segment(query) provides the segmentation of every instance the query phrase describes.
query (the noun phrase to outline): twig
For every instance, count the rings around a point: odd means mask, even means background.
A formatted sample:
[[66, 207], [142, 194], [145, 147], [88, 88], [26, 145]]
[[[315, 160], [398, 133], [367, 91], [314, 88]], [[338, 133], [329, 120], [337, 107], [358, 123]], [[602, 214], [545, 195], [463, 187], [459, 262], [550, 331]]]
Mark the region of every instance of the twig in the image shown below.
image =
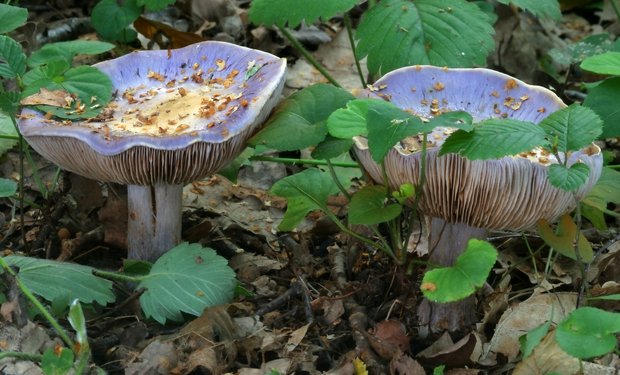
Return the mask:
[[292, 298], [299, 295], [301, 292], [301, 286], [299, 282], [294, 282], [285, 292], [269, 302], [256, 311], [256, 316], [262, 316], [270, 312], [275, 310], [281, 306], [285, 304]]

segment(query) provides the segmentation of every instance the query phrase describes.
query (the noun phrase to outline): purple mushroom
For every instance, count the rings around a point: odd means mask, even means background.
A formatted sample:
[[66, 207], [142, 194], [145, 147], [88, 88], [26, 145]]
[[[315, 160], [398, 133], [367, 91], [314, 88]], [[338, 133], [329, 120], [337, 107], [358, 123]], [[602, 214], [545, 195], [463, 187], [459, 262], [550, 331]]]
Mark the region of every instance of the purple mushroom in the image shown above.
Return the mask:
[[267, 53], [226, 43], [208, 41], [173, 50], [140, 51], [94, 65], [110, 77], [115, 91], [114, 98], [97, 118], [73, 122], [48, 119], [40, 112], [26, 108], [22, 112], [19, 128], [30, 145], [40, 154], [65, 169], [92, 179], [128, 185], [128, 257], [153, 261], [180, 242], [182, 189], [184, 184], [214, 173], [231, 161], [243, 150], [247, 139], [257, 131], [278, 101], [284, 84], [286, 61]]
[[[523, 230], [532, 228], [542, 219], [552, 222], [575, 206], [574, 194], [554, 188], [547, 180], [547, 166], [558, 161], [541, 148], [497, 160], [472, 161], [452, 153], [438, 157], [439, 146], [455, 128], [436, 128], [427, 138], [426, 181], [419, 207], [429, 223], [429, 262], [445, 266], [452, 265], [457, 256], [461, 254], [470, 238], [483, 238], [487, 229]], [[477, 121], [492, 118], [510, 118], [538, 123], [551, 113], [566, 106], [554, 93], [542, 87], [532, 86], [504, 74], [485, 69], [451, 69], [426, 66], [405, 67], [389, 73], [374, 84], [375, 88], [364, 95], [371, 97], [380, 97], [423, 118], [429, 118], [448, 111], [467, 111]], [[457, 331], [475, 322], [475, 300], [471, 298], [459, 302], [444, 304], [434, 304], [425, 300], [419, 307], [420, 324], [436, 332], [444, 330]], [[421, 158], [420, 145], [422, 137], [415, 137], [394, 146], [385, 158], [386, 174], [390, 185], [395, 188], [405, 183], [418, 184]], [[602, 157], [599, 147], [593, 145], [570, 155], [568, 165], [582, 161], [590, 167], [589, 181], [576, 192], [578, 198], [585, 196], [599, 179], [602, 167]], [[357, 155], [364, 168], [375, 181], [383, 181], [380, 167], [371, 159], [365, 138], [357, 137], [355, 141]]]

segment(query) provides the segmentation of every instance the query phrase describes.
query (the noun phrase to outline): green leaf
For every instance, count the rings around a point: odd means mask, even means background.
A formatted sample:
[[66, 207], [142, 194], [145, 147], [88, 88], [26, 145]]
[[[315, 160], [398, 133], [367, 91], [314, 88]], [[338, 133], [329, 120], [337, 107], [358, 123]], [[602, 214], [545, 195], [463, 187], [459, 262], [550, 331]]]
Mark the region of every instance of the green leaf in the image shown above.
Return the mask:
[[167, 6], [175, 3], [175, 0], [137, 0], [137, 5], [140, 6], [144, 6], [147, 10], [152, 11], [156, 11], [161, 10], [167, 7]]
[[552, 113], [548, 117], [541, 121], [540, 125], [546, 132], [551, 143], [557, 142], [558, 151], [565, 153], [569, 151], [575, 151], [591, 144], [602, 132], [602, 120], [593, 110], [576, 104], [575, 104]]
[[9, 78], [14, 78], [23, 75], [26, 70], [26, 57], [22, 49], [21, 45], [11, 38], [5, 35], [0, 35], [0, 77]]
[[228, 265], [226, 259], [218, 255], [213, 249], [205, 248], [198, 244], [182, 243], [167, 252], [156, 261], [148, 275], [142, 277], [138, 287], [146, 290], [140, 298], [140, 303], [146, 316], [151, 318], [164, 325], [167, 320], [183, 321], [183, 312], [196, 316], [200, 316], [205, 308], [227, 303], [232, 299], [236, 285], [235, 273]]
[[547, 1], [533, 0], [497, 0], [501, 3], [506, 4], [511, 4], [523, 9], [531, 13], [536, 17], [541, 18], [548, 18], [552, 19], [557, 20], [561, 19], [561, 11], [559, 2], [554, 0]]
[[425, 273], [421, 287], [423, 293], [430, 301], [443, 303], [456, 301], [464, 298], [470, 295], [483, 285], [497, 258], [497, 250], [489, 243], [485, 241], [474, 239], [468, 241], [467, 247], [463, 253], [459, 255], [453, 267], [444, 267], [434, 269]]
[[74, 57], [79, 54], [86, 55], [94, 55], [106, 52], [114, 48], [114, 45], [110, 43], [98, 41], [84, 40], [75, 40], [69, 41], [50, 43], [45, 45], [30, 55], [27, 62], [29, 67], [34, 67], [48, 63], [52, 61], [60, 60], [65, 62], [69, 65], [71, 64]]
[[315, 168], [311, 168], [287, 177], [275, 183], [269, 193], [286, 198], [288, 203], [286, 212], [283, 219], [277, 229], [284, 231], [289, 231], [294, 229], [304, 218], [309, 212], [317, 210], [327, 211], [327, 199], [329, 195], [333, 195], [338, 192], [338, 188], [328, 173]]
[[582, 203], [601, 211], [607, 209], [608, 203], [620, 204], [620, 172], [617, 171], [610, 168], [604, 167], [602, 170], [601, 176], [596, 184], [590, 192], [582, 201]]
[[41, 363], [41, 368], [46, 375], [67, 375], [73, 367], [74, 357], [72, 350], [62, 347], [57, 351], [55, 347], [51, 346], [45, 351]]
[[327, 132], [325, 121], [335, 109], [344, 107], [349, 100], [353, 99], [352, 95], [345, 90], [326, 84], [317, 84], [299, 91], [289, 97], [280, 104], [265, 127], [249, 141], [254, 145], [262, 145], [277, 150], [284, 151], [297, 150], [318, 144], [325, 139]]
[[561, 164], [553, 164], [548, 167], [548, 177], [550, 184], [564, 191], [574, 191], [576, 190], [586, 183], [589, 173], [589, 167], [585, 164], [581, 163], [577, 163], [567, 167]]
[[15, 181], [8, 179], [4, 178], [0, 178], [0, 198], [12, 197], [13, 196], [17, 193], [17, 184]]
[[[357, 162], [353, 159], [349, 153], [344, 153], [336, 157], [330, 158], [329, 161], [335, 164], [339, 163], [358, 164], [357, 167], [345, 167], [333, 166], [335, 176], [339, 181], [341, 185], [344, 189], [349, 189], [354, 181], [362, 177], [362, 171]], [[329, 167], [325, 165], [318, 165], [317, 168], [321, 170], [329, 173]]]
[[327, 128], [330, 135], [337, 138], [348, 139], [360, 135], [367, 135], [366, 120], [366, 115], [370, 106], [379, 101], [375, 99], [358, 99], [347, 102], [346, 108], [340, 108], [332, 112], [327, 119]]
[[569, 354], [580, 359], [584, 359], [603, 355], [612, 351], [617, 347], [617, 341], [615, 334], [620, 332], [620, 314], [606, 311], [597, 308], [589, 307], [581, 307], [570, 313], [557, 327], [555, 333], [555, 337], [560, 347]]
[[411, 198], [415, 195], [415, 189], [414, 185], [410, 183], [407, 183], [400, 186], [398, 191], [393, 191], [392, 193], [392, 197], [397, 200], [399, 204], [404, 205], [407, 200]]
[[8, 5], [6, 4], [0, 4], [0, 20], [3, 20], [0, 24], [0, 33], [7, 33], [23, 25], [27, 21], [28, 13], [27, 9]]
[[440, 127], [447, 127], [460, 129], [468, 132], [474, 129], [473, 121], [473, 117], [469, 113], [462, 111], [453, 111], [451, 112], [446, 112], [434, 117], [429, 120], [428, 125], [433, 128]]
[[587, 37], [562, 49], [554, 48], [549, 51], [549, 54], [556, 63], [564, 65], [576, 64], [591, 56], [603, 53], [614, 48], [613, 42], [610, 40], [610, 36], [607, 32], [593, 35]]
[[17, 91], [6, 91], [4, 92], [0, 92], [0, 114], [4, 114], [8, 116], [15, 116], [19, 110], [21, 95], [21, 93]]
[[530, 356], [535, 347], [540, 343], [547, 333], [551, 325], [551, 320], [548, 320], [547, 322], [533, 329], [526, 334], [519, 337], [520, 347], [521, 351], [523, 354], [523, 360]]
[[418, 118], [396, 107], [387, 107], [380, 110], [373, 109], [369, 109], [367, 115], [368, 141], [368, 146], [372, 157], [376, 162], [381, 163], [390, 149], [400, 141], [409, 136], [419, 134], [417, 133], [431, 131], [432, 127], [424, 123]]
[[92, 9], [91, 18], [92, 25], [95, 29], [104, 39], [112, 41], [119, 41], [125, 43], [133, 41], [137, 35], [136, 31], [126, 28], [141, 15], [141, 8], [137, 5], [136, 0], [127, 0], [121, 5], [115, 0], [102, 0]]
[[112, 282], [93, 275], [93, 268], [77, 264], [18, 256], [8, 256], [4, 258], [7, 263], [19, 267], [18, 275], [27, 287], [35, 294], [49, 301], [69, 295], [69, 302], [75, 299], [87, 304], [94, 302], [103, 305], [114, 301], [115, 297], [112, 291]]
[[86, 323], [83, 311], [81, 305], [77, 299], [70, 304], [70, 308], [68, 318], [69, 322], [76, 333], [76, 341], [79, 345], [79, 352], [83, 353], [87, 353], [89, 349], [88, 337], [86, 327]]
[[529, 151], [535, 147], [546, 143], [544, 130], [539, 126], [530, 122], [508, 119], [489, 119], [476, 124], [474, 130], [467, 132], [463, 130], [459, 130], [450, 135], [443, 144], [440, 151], [440, 155], [444, 155], [448, 153], [455, 153], [472, 160], [499, 158], [510, 155], [515, 155], [521, 152]]
[[318, 144], [312, 152], [312, 157], [316, 159], [331, 159], [339, 156], [349, 151], [353, 144], [353, 141], [350, 139], [342, 139], [333, 137], [328, 135], [322, 142]]
[[384, 186], [376, 185], [371, 185], [363, 188], [354, 194], [349, 204], [348, 216], [350, 224], [356, 224], [371, 225], [389, 221], [399, 216], [402, 211], [402, 206], [398, 204], [386, 204], [387, 196], [387, 190]]
[[244, 165], [250, 165], [250, 161], [249, 158], [255, 155], [255, 149], [253, 148], [247, 147], [231, 162], [226, 166], [217, 172], [219, 175], [223, 176], [232, 182], [237, 184], [237, 179], [240, 168]]
[[338, 13], [343, 13], [347, 11], [357, 4], [357, 0], [314, 0], [301, 3], [299, 0], [252, 0], [249, 12], [250, 21], [255, 24], [269, 26], [276, 25], [282, 27], [287, 25], [291, 28], [295, 28], [303, 21], [308, 25], [316, 22], [319, 18], [326, 21]]
[[604, 122], [603, 127], [603, 131], [600, 137], [602, 139], [607, 138], [611, 138], [620, 136], [620, 106], [617, 105], [620, 103], [620, 77], [614, 77], [605, 80], [600, 84], [589, 90], [588, 94], [583, 104], [596, 112]]
[[357, 48], [357, 56], [361, 58], [368, 56], [367, 64], [371, 74], [380, 75], [401, 67], [419, 64], [427, 64], [439, 66], [458, 67], [484, 66], [487, 55], [494, 49], [493, 30], [488, 17], [474, 4], [459, 0], [420, 0], [413, 2], [402, 0], [383, 0], [364, 14], [357, 29], [356, 36], [359, 41]]
[[[0, 135], [13, 136], [17, 138], [18, 134], [12, 121], [9, 117], [2, 113], [0, 113]], [[4, 154], [5, 152], [14, 147], [17, 143], [17, 139], [0, 139], [0, 155]]]
[[[577, 226], [568, 213], [560, 217], [555, 233], [546, 220], [541, 220], [538, 224], [537, 228], [540, 235], [547, 245], [551, 247], [561, 254], [575, 260], [577, 259], [575, 252], [575, 246], [574, 242], [577, 237]], [[580, 231], [577, 246], [580, 257], [584, 263], [588, 263], [592, 261], [594, 257], [593, 251], [589, 241]]]
[[586, 59], [581, 63], [580, 67], [585, 70], [593, 72], [597, 74], [614, 75], [620, 75], [620, 52], [610, 51], [602, 54], [593, 56]]

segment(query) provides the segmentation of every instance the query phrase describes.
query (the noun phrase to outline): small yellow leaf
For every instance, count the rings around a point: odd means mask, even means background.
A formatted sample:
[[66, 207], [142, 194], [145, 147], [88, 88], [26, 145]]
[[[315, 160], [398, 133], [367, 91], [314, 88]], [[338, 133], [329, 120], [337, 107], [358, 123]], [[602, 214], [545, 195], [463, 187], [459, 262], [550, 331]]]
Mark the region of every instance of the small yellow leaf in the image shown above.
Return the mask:
[[[538, 224], [538, 231], [546, 244], [553, 248], [561, 254], [572, 259], [577, 259], [575, 252], [575, 246], [574, 242], [577, 236], [577, 227], [569, 214], [565, 214], [560, 218], [555, 233], [547, 221], [543, 219]], [[587, 263], [593, 261], [593, 252], [590, 244], [583, 234], [579, 232], [578, 244], [577, 249], [583, 262]]]
[[368, 371], [367, 371], [365, 363], [358, 357], [352, 361], [354, 367], [355, 373], [355, 375], [368, 375]]

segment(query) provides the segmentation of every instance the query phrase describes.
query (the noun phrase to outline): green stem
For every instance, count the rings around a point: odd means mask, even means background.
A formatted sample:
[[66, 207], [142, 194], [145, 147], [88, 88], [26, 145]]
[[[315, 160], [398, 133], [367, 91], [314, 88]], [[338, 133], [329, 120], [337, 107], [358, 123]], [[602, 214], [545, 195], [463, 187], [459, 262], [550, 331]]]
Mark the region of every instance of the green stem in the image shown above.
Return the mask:
[[337, 216], [327, 209], [323, 210], [329, 218], [344, 232], [353, 237], [369, 245], [374, 248], [377, 248], [384, 252], [394, 259], [395, 259], [394, 255], [392, 251], [389, 246], [385, 246], [384, 244], [379, 244], [367, 238], [366, 237], [355, 232], [350, 229], [339, 220]]
[[18, 286], [24, 295], [35, 307], [43, 316], [46, 319], [69, 348], [75, 349], [75, 344], [53, 316], [49, 312], [46, 308], [32, 293], [29, 289], [21, 280], [18, 276], [3, 258], [0, 257], [0, 265], [12, 276], [13, 276]]
[[327, 166], [330, 164], [334, 167], [359, 168], [359, 164], [355, 163], [347, 162], [329, 162], [325, 160], [307, 159], [286, 158], [276, 157], [272, 157], [256, 155], [249, 158], [250, 160], [255, 161], [262, 161], [275, 162], [287, 164], [300, 165], [322, 165]]
[[19, 141], [20, 140], [20, 136], [18, 135], [12, 135], [4, 134], [0, 134], [0, 139], [4, 139], [11, 140]]
[[99, 270], [94, 269], [92, 272], [95, 276], [99, 276], [107, 279], [119, 281], [124, 282], [132, 282], [137, 283], [143, 281], [145, 277], [139, 276], [130, 276], [117, 273]]
[[4, 352], [0, 352], [0, 360], [2, 360], [6, 358], [14, 358], [20, 360], [35, 362], [41, 362], [43, 357], [42, 355], [30, 353], [16, 352], [8, 351], [2, 351]]
[[19, 173], [20, 177], [19, 186], [19, 207], [20, 215], [21, 237], [22, 242], [25, 244], [26, 242], [25, 219], [24, 214], [24, 200], [25, 196], [24, 187], [24, 143], [22, 134], [20, 133], [16, 119], [14, 115], [11, 115], [10, 118], [13, 125], [17, 133], [19, 152]]
[[614, 169], [620, 169], [620, 165], [608, 165], [604, 167], [612, 169], [616, 170]]
[[282, 34], [286, 37], [293, 46], [296, 49], [305, 57], [308, 62], [312, 65], [331, 83], [337, 87], [341, 87], [339, 83], [334, 79], [321, 63], [319, 63], [309, 51], [305, 49], [301, 43], [284, 27], [278, 26], [278, 28]]
[[349, 41], [353, 55], [356, 66], [357, 71], [361, 82], [362, 88], [366, 88], [366, 83], [363, 74], [359, 60], [356, 53], [356, 48], [354, 39], [353, 34], [352, 25], [349, 14], [345, 12], [344, 17], [344, 22], [347, 32]]
[[333, 164], [328, 158], [327, 163], [328, 169], [332, 179], [333, 179], [336, 185], [344, 196], [346, 197], [349, 202], [351, 200], [351, 196], [341, 183], [336, 173]]
[[610, 0], [610, 2], [618, 19], [620, 20], [620, 6], [617, 1], [618, 0]]

